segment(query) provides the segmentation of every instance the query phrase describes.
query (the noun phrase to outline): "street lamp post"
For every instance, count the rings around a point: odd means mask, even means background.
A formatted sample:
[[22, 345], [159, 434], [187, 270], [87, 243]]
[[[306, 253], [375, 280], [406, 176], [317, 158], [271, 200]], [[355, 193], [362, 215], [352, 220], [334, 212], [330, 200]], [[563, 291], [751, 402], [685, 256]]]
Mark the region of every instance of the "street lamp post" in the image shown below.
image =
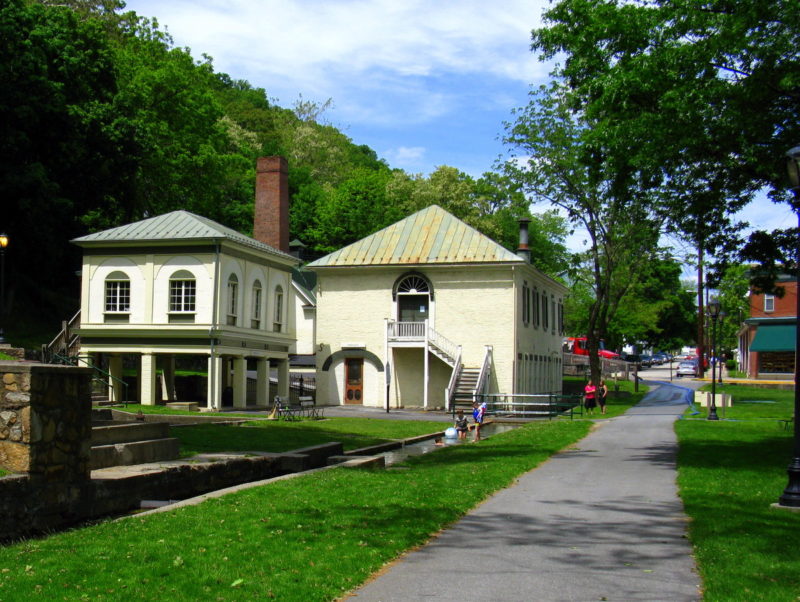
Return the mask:
[[[800, 369], [798, 358], [800, 358], [800, 298], [800, 236], [795, 241], [795, 267], [797, 294], [795, 325], [796, 332], [795, 336], [794, 405], [794, 442], [793, 457], [787, 469], [787, 473], [789, 478], [787, 486], [779, 499], [778, 505], [795, 508], [800, 507], [800, 425], [798, 421], [800, 417], [800, 380], [798, 376]], [[800, 146], [790, 149], [787, 153], [787, 166], [789, 179], [794, 197], [793, 202], [793, 210], [797, 215], [800, 226]]]
[[[718, 370], [718, 381], [721, 385], [723, 382], [723, 364], [720, 364]], [[722, 329], [722, 325], [724, 320], [727, 316], [726, 312], [722, 311], [719, 314], [720, 329]], [[715, 351], [715, 361], [718, 362], [720, 361], [720, 354]], [[722, 335], [722, 331], [720, 334]]]
[[5, 320], [5, 250], [8, 245], [9, 237], [3, 232], [0, 236], [0, 345], [5, 343], [4, 333], [2, 325]]
[[716, 333], [717, 321], [720, 315], [720, 303], [715, 296], [707, 303], [707, 311], [712, 323], [711, 355], [712, 359], [712, 376], [711, 381], [712, 387], [710, 407], [707, 420], [719, 420], [717, 415], [715, 402], [716, 386], [716, 372], [717, 362], [715, 361], [716, 355]]

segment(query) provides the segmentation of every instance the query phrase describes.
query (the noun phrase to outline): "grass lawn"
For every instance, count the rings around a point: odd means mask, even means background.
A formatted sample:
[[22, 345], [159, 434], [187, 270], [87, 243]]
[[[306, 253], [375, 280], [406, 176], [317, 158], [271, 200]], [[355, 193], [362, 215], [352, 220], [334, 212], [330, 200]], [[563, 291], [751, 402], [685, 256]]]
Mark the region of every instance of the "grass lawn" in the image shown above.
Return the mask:
[[794, 392], [724, 384], [720, 389], [733, 395], [733, 407], [726, 410], [727, 421], [711, 422], [705, 420], [705, 408], [699, 419], [680, 420], [676, 425], [680, 446], [678, 460], [680, 493], [687, 513], [691, 519], [689, 533], [705, 588], [705, 600], [745, 601], [762, 600], [797, 600], [800, 596], [800, 555], [797, 544], [800, 539], [800, 515], [770, 507], [780, 496], [787, 484], [786, 468], [792, 456], [792, 432], [783, 430], [776, 420], [792, 416]]
[[407, 461], [405, 470], [364, 470], [339, 468], [301, 476], [209, 500], [200, 505], [149, 516], [105, 523], [0, 548], [0, 599], [85, 600], [243, 600], [270, 599], [307, 601], [336, 599], [359, 584], [399, 554], [422, 543], [497, 490], [510, 485], [516, 476], [531, 469], [559, 450], [583, 437], [592, 425], [588, 420], [536, 422], [475, 444], [448, 447]]
[[345, 450], [355, 449], [381, 443], [395, 439], [402, 439], [442, 431], [452, 424], [443, 422], [378, 420], [365, 418], [331, 418], [326, 420], [293, 422], [277, 421], [251, 421], [245, 426], [207, 425], [172, 427], [171, 435], [180, 439], [182, 456], [204, 452], [247, 451], [279, 452], [334, 441], [341, 441]]

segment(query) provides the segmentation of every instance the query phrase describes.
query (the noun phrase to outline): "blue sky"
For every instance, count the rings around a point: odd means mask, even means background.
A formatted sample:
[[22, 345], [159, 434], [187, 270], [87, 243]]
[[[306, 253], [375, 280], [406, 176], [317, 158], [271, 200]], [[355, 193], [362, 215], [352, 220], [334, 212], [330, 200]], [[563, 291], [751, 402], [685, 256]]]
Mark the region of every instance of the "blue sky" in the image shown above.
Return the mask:
[[[530, 51], [530, 31], [541, 24], [540, 17], [549, 0], [501, 0], [495, 3], [475, 0], [168, 0], [127, 0], [127, 7], [146, 17], [153, 17], [173, 35], [176, 45], [189, 47], [195, 59], [206, 53], [213, 58], [215, 69], [264, 89], [277, 104], [290, 109], [299, 98], [323, 103], [330, 98], [334, 105], [322, 116], [358, 144], [367, 144], [393, 167], [427, 175], [439, 165], [450, 165], [477, 177], [490, 169], [504, 148], [499, 139], [513, 108], [525, 105], [531, 85], [544, 83], [552, 66], [541, 62]], [[772, 229], [797, 224], [787, 205], [774, 205], [763, 197], [744, 210], [740, 217], [758, 228]], [[570, 246], [580, 247], [580, 233], [576, 233]]]

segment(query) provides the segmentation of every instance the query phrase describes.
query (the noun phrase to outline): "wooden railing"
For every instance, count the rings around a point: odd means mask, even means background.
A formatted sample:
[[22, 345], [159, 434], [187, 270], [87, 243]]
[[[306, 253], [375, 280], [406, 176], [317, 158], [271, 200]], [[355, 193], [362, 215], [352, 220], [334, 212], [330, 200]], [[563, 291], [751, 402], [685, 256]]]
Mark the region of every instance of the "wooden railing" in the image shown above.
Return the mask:
[[421, 322], [414, 322], [392, 321], [387, 321], [387, 336], [389, 341], [427, 342], [431, 345], [435, 347], [453, 361], [460, 353], [460, 347], [430, 326], [428, 320]]
[[451, 377], [445, 392], [445, 399], [448, 406], [448, 410], [454, 410], [453, 400], [456, 390], [457, 381], [462, 369], [461, 350], [459, 345], [457, 357], [455, 359]]
[[77, 355], [80, 347], [79, 342], [79, 336], [73, 332], [80, 323], [80, 317], [81, 313], [79, 309], [74, 316], [68, 321], [62, 321], [62, 329], [48, 345], [42, 345], [42, 361], [46, 363], [51, 363], [53, 359], [54, 355], [64, 356], [68, 357]]

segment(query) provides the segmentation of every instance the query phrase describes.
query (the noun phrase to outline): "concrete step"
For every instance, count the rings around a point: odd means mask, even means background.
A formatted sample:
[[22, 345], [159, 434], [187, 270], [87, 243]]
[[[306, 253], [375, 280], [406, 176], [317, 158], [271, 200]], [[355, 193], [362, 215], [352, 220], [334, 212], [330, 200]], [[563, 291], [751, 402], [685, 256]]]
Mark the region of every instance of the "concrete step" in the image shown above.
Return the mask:
[[130, 423], [118, 423], [93, 426], [91, 440], [92, 446], [105, 445], [111, 445], [119, 443], [126, 443], [138, 441], [161, 439], [169, 437], [169, 424], [165, 422], [134, 422]]
[[93, 445], [91, 449], [90, 464], [91, 470], [95, 470], [108, 467], [133, 465], [177, 459], [179, 455], [179, 440], [175, 438], [158, 439], [137, 441], [104, 445]]

